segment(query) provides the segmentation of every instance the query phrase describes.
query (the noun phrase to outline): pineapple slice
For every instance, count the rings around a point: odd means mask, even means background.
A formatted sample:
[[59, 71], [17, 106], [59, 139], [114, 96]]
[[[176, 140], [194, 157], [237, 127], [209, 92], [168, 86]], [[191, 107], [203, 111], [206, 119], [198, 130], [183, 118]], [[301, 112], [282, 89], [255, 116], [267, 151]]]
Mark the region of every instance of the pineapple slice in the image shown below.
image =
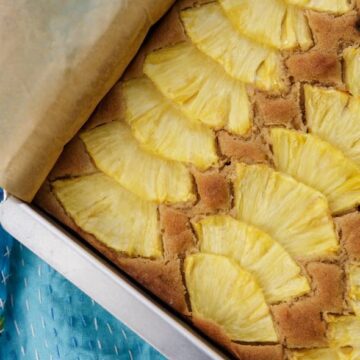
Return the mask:
[[130, 192], [121, 187], [116, 181], [101, 173], [68, 179], [58, 180], [52, 183], [53, 190], [64, 208], [78, 226], [98, 239], [109, 247], [132, 256], [157, 257], [162, 256], [162, 247], [159, 232], [157, 216], [157, 209], [156, 204], [142, 200]]
[[[279, 243], [275, 242], [269, 235], [245, 223], [236, 220], [229, 216], [219, 215], [215, 216], [209, 216], [197, 223], [193, 224], [199, 239], [201, 252], [223, 255], [232, 258], [238, 262], [240, 266], [251, 272], [257, 279], [264, 292], [266, 298], [268, 302], [276, 302], [290, 299], [291, 297], [300, 296], [310, 291], [310, 286], [306, 278], [301, 275], [301, 269]], [[272, 266], [275, 262], [278, 266]]]
[[276, 342], [278, 339], [275, 331], [270, 313], [261, 290], [251, 274], [244, 270], [234, 261], [226, 257], [212, 254], [196, 254], [188, 256], [185, 260], [185, 278], [190, 298], [193, 314], [204, 319], [213, 321], [222, 327], [231, 339], [237, 341], [258, 342]]
[[168, 100], [159, 93], [149, 79], [143, 78], [126, 81], [123, 85], [123, 93], [126, 105], [125, 121], [130, 125], [137, 140], [147, 149], [157, 154], [169, 159], [193, 164], [201, 169], [205, 169], [217, 163], [218, 159], [216, 151], [215, 138], [214, 132], [202, 124], [193, 122], [187, 118]]
[[125, 188], [145, 200], [161, 202], [182, 202], [196, 200], [192, 190], [192, 179], [188, 170], [183, 164], [162, 158], [152, 154], [141, 148], [133, 136], [129, 127], [124, 123], [114, 121], [114, 122], [101, 126], [95, 128], [89, 131], [83, 132], [80, 136], [97, 167], [109, 176], [113, 177], [117, 181]]
[[354, 346], [359, 346], [360, 332], [360, 317], [354, 316], [327, 316], [328, 326], [328, 331], [327, 335], [329, 340], [330, 347], [334, 347], [335, 348], [339, 347]]
[[349, 295], [351, 304], [354, 311], [357, 316], [360, 317], [360, 265], [358, 264], [352, 264], [351, 266], [350, 264], [349, 275], [350, 292]]
[[277, 172], [265, 165], [255, 165], [237, 164], [234, 187], [235, 193], [235, 208], [239, 219], [256, 226], [269, 234], [274, 240], [279, 241], [290, 254], [295, 257], [310, 257], [334, 254], [338, 248], [338, 242], [331, 216], [329, 212], [328, 203], [325, 197], [320, 193], [285, 174]]
[[337, 14], [342, 14], [347, 12], [351, 10], [352, 8], [351, 4], [350, 4], [349, 0], [284, 0], [289, 4], [296, 5], [308, 9], [332, 13]]
[[339, 91], [320, 88], [307, 85], [305, 87], [305, 103], [307, 123], [310, 131], [319, 136], [341, 150], [345, 155], [351, 159], [360, 167], [360, 98], [350, 96], [345, 93]]
[[218, 0], [226, 14], [240, 32], [259, 43], [271, 46], [280, 49], [291, 49], [299, 46], [303, 50], [307, 50], [313, 43], [311, 34], [308, 23], [303, 11], [293, 5], [288, 5], [282, 0]]
[[360, 203], [360, 169], [340, 151], [328, 143], [323, 141], [316, 136], [309, 134], [305, 134], [290, 130], [279, 128], [273, 128], [271, 134], [275, 164], [278, 169], [289, 174], [298, 180], [310, 186], [323, 193], [328, 199], [330, 208], [333, 213], [339, 213], [353, 208]]
[[345, 65], [345, 82], [349, 89], [352, 94], [356, 96], [360, 96], [360, 80], [359, 82], [360, 74], [360, 48], [349, 47], [344, 50], [343, 54]]
[[250, 110], [250, 105], [245, 85], [239, 81], [230, 77], [217, 63], [205, 55], [192, 44], [184, 42], [150, 53], [146, 58], [144, 66], [144, 72], [156, 85], [165, 96], [177, 103], [187, 116], [196, 121], [200, 121], [208, 126], [216, 129], [225, 128], [235, 134], [246, 134], [251, 127]]
[[221, 64], [229, 75], [246, 83], [250, 83], [263, 90], [274, 90], [276, 91], [284, 89], [284, 84], [281, 78], [281, 58], [278, 52], [251, 41], [237, 32], [223, 12], [219, 4], [215, 3], [211, 3], [202, 6], [188, 9], [181, 12], [181, 18], [184, 24], [187, 34], [200, 50]]
[[299, 351], [294, 352], [290, 357], [290, 360], [360, 360], [360, 349], [355, 349], [351, 347], [345, 347], [343, 348], [331, 348], [315, 349]]

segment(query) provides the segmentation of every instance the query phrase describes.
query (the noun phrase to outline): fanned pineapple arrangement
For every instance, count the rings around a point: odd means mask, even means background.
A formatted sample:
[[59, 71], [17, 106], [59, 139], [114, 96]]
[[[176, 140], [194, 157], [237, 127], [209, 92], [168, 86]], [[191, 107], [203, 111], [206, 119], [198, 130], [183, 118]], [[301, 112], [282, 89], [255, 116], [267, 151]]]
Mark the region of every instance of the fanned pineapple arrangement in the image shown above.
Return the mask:
[[[132, 276], [187, 317], [204, 332], [241, 360], [319, 359], [330, 360], [360, 359], [360, 215], [357, 209], [360, 204], [360, 34], [358, 6], [351, 0], [216, 0], [210, 1], [179, 1], [148, 40], [124, 77], [106, 98], [85, 128], [59, 161], [48, 182], [49, 190], [37, 202], [81, 234]], [[294, 65], [306, 70], [311, 81], [300, 79]]]

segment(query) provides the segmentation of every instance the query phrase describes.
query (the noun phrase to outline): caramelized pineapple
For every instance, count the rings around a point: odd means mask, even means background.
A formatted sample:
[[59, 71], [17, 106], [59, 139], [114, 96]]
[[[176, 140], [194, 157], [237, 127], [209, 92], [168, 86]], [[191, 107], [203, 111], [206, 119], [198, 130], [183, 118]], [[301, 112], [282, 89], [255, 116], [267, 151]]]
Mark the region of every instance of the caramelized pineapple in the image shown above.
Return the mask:
[[307, 257], [334, 254], [338, 248], [338, 243], [332, 220], [329, 212], [328, 203], [325, 197], [320, 193], [285, 174], [273, 170], [265, 165], [253, 165], [237, 164], [236, 177], [234, 184], [235, 198], [235, 206], [238, 218], [259, 228], [269, 234], [273, 239], [277, 241], [294, 257]]
[[184, 42], [152, 52], [147, 56], [144, 66], [144, 72], [156, 85], [165, 96], [177, 103], [188, 117], [201, 122], [215, 129], [225, 128], [235, 134], [246, 134], [251, 127], [250, 110], [250, 105], [245, 85], [241, 82], [230, 77], [217, 62], [206, 56], [192, 44]]
[[250, 83], [263, 90], [280, 90], [285, 87], [281, 78], [281, 63], [280, 54], [270, 48], [261, 45], [241, 35], [233, 26], [226, 16], [218, 3], [211, 3], [201, 6], [188, 9], [181, 12], [181, 18], [184, 24], [187, 34], [200, 50], [221, 64], [229, 75], [246, 83]]
[[314, 10], [328, 12], [338, 14], [342, 14], [352, 9], [352, 7], [349, 0], [284, 0], [289, 4], [297, 5], [304, 8]]
[[345, 66], [345, 82], [349, 89], [352, 94], [356, 96], [360, 96], [360, 80], [359, 82], [360, 76], [360, 48], [350, 47], [344, 50], [343, 54]]
[[271, 46], [280, 49], [291, 49], [299, 46], [303, 50], [307, 49], [313, 44], [311, 33], [305, 16], [302, 10], [295, 6], [286, 4], [283, 0], [219, 0], [219, 2], [234, 25], [240, 32], [259, 43]]
[[275, 164], [278, 169], [289, 174], [298, 180], [322, 192], [328, 199], [330, 208], [334, 214], [353, 208], [360, 203], [360, 169], [350, 160], [344, 156], [342, 152], [328, 143], [323, 141], [316, 136], [279, 128], [271, 129], [271, 137], [273, 148]]
[[109, 247], [125, 253], [130, 256], [159, 257], [163, 254], [159, 234], [156, 204], [144, 201], [122, 187], [114, 180], [100, 172], [93, 174], [69, 179], [57, 180], [51, 184], [56, 196], [68, 214], [80, 228], [94, 236]]
[[305, 87], [305, 103], [307, 123], [310, 131], [341, 150], [344, 154], [360, 166], [360, 123], [359, 119], [360, 109], [360, 98], [350, 96], [347, 94], [339, 91], [320, 88], [307, 85]]
[[[292, 297], [303, 295], [311, 289], [306, 278], [301, 275], [301, 269], [279, 243], [273, 240], [270, 236], [254, 227], [250, 226], [245, 223], [236, 220], [229, 216], [221, 215], [216, 216], [209, 216], [194, 224], [195, 229], [199, 239], [200, 247], [201, 252], [223, 255], [236, 260], [240, 266], [249, 271], [254, 275], [264, 292], [266, 298], [268, 302], [275, 302], [287, 300]], [[273, 266], [275, 262], [278, 266]]]
[[135, 137], [146, 149], [154, 153], [169, 159], [193, 164], [201, 169], [205, 169], [217, 163], [218, 159], [216, 154], [215, 135], [212, 130], [201, 124], [191, 121], [170, 102], [159, 93], [151, 82], [151, 81], [145, 78], [141, 78], [128, 81], [123, 84], [123, 91], [126, 107], [125, 121], [131, 126]]
[[353, 264], [350, 266], [349, 273], [350, 293], [349, 295], [351, 304], [354, 311], [357, 316], [360, 317], [360, 264]]
[[182, 202], [196, 200], [192, 190], [192, 179], [188, 170], [183, 164], [162, 158], [152, 154], [140, 147], [133, 136], [129, 127], [124, 123], [114, 121], [114, 122], [101, 126], [95, 128], [89, 131], [84, 132], [80, 135], [89, 153], [93, 159], [97, 167], [106, 174], [112, 177], [128, 190], [134, 193], [145, 200], [160, 202]]
[[210, 254], [196, 254], [187, 257], [185, 260], [185, 278], [190, 298], [193, 314], [198, 317], [212, 321], [221, 326], [230, 338], [235, 341], [260, 342], [273, 342], [277, 341], [277, 336], [275, 332], [270, 313], [265, 301], [263, 293], [251, 274], [241, 268], [235, 261], [223, 256]]

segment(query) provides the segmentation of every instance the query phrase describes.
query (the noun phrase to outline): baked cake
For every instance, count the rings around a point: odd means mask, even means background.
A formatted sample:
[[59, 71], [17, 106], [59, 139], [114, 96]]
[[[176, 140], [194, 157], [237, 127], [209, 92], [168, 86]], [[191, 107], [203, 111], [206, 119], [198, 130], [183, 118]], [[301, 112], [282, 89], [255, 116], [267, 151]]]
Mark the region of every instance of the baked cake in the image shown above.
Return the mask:
[[123, 77], [101, 103], [81, 132], [68, 145], [34, 201], [85, 239], [122, 269], [168, 304], [235, 357], [242, 360], [319, 359], [360, 359], [360, 147], [360, 2], [345, 0], [239, 0], [195, 1], [178, 1], [152, 32]]

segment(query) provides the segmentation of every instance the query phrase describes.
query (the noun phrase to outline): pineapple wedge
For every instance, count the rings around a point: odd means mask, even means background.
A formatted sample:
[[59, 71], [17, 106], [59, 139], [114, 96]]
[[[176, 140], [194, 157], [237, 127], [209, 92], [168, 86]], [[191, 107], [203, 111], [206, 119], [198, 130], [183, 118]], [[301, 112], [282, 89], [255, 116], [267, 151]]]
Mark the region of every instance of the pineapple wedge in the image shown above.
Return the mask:
[[329, 340], [330, 347], [336, 348], [340, 347], [353, 346], [360, 346], [359, 340], [360, 338], [360, 317], [350, 315], [350, 316], [327, 316], [328, 326], [328, 331], [327, 335]]
[[218, 159], [216, 151], [215, 136], [213, 131], [200, 123], [193, 122], [187, 118], [168, 100], [159, 93], [149, 79], [143, 78], [126, 81], [123, 85], [123, 94], [126, 106], [125, 119], [132, 129], [135, 137], [146, 149], [154, 153], [169, 159], [193, 164], [203, 170], [208, 168], [217, 163]]
[[109, 247], [125, 253], [130, 256], [162, 257], [162, 249], [157, 216], [157, 206], [153, 203], [142, 200], [119, 185], [116, 181], [101, 173], [93, 174], [75, 178], [58, 180], [52, 183], [54, 193], [66, 211], [80, 228], [94, 236]]
[[350, 291], [349, 296], [351, 305], [352, 305], [353, 310], [358, 317], [360, 318], [360, 264], [351, 264], [349, 270], [349, 277]]
[[281, 78], [281, 61], [280, 54], [274, 50], [256, 43], [241, 35], [233, 26], [226, 16], [218, 3], [212, 3], [188, 9], [181, 12], [181, 18], [186, 30], [187, 34], [200, 50], [221, 64], [222, 66], [229, 75], [243, 82], [253, 84], [261, 90], [271, 90], [278, 91], [284, 89], [284, 84]]
[[315, 349], [299, 351], [294, 352], [290, 357], [290, 360], [360, 360], [360, 349], [355, 349], [351, 347], [345, 347], [343, 348], [331, 348]]
[[289, 4], [296, 5], [308, 9], [332, 13], [337, 14], [342, 14], [347, 12], [352, 9], [351, 3], [347, 0], [284, 0]]
[[193, 315], [212, 321], [220, 325], [231, 339], [236, 341], [257, 342], [274, 342], [278, 341], [269, 310], [261, 290], [251, 274], [244, 270], [234, 261], [226, 257], [212, 254], [197, 254], [188, 256], [185, 260], [185, 278], [192, 308]]
[[206, 56], [191, 43], [185, 42], [155, 51], [148, 55], [144, 64], [144, 72], [156, 85], [165, 96], [177, 103], [187, 116], [192, 119], [203, 123], [212, 128], [219, 129], [224, 127], [230, 132], [241, 135], [247, 133], [251, 126], [250, 105], [245, 85], [241, 82], [230, 77], [217, 62]]
[[305, 104], [307, 124], [311, 132], [317, 135], [334, 146], [338, 148], [348, 157], [352, 160], [360, 167], [360, 97], [353, 97], [343, 92], [305, 85]]
[[276, 171], [265, 165], [255, 165], [237, 164], [234, 186], [235, 196], [235, 207], [238, 219], [254, 225], [269, 234], [273, 239], [277, 241], [295, 258], [324, 256], [336, 253], [338, 249], [338, 242], [326, 198], [320, 193], [285, 174]]
[[344, 50], [343, 55], [345, 65], [345, 82], [349, 89], [352, 94], [356, 96], [360, 96], [360, 48], [349, 47]]
[[192, 201], [196, 199], [192, 189], [192, 179], [188, 169], [183, 164], [162, 158], [142, 149], [134, 138], [128, 125], [117, 121], [83, 132], [80, 136], [85, 144], [87, 150], [100, 170], [117, 181], [125, 188], [145, 200], [170, 203]]
[[312, 37], [308, 23], [303, 11], [292, 5], [288, 5], [282, 0], [219, 0], [220, 4], [229, 18], [237, 29], [243, 34], [255, 41], [262, 44], [271, 46], [280, 49], [290, 49], [299, 47], [303, 50], [307, 50], [313, 44]]
[[[280, 244], [275, 241], [267, 234], [245, 223], [236, 220], [229, 216], [221, 215], [209, 216], [196, 223], [193, 224], [199, 240], [200, 248], [201, 252], [223, 255], [236, 260], [240, 266], [253, 274], [258, 281], [264, 292], [266, 300], [270, 302], [284, 301], [296, 296], [300, 296], [311, 290], [307, 278], [301, 275], [301, 269]], [[278, 266], [272, 266], [275, 262]]]
[[287, 173], [296, 179], [312, 187], [321, 192], [327, 197], [331, 211], [336, 214], [353, 208], [360, 204], [360, 170], [357, 165], [343, 155], [343, 153], [328, 143], [323, 141], [316, 136], [309, 134], [305, 134], [292, 130], [288, 130], [281, 128], [273, 128], [271, 131], [271, 137], [274, 155], [274, 159], [277, 169]]

